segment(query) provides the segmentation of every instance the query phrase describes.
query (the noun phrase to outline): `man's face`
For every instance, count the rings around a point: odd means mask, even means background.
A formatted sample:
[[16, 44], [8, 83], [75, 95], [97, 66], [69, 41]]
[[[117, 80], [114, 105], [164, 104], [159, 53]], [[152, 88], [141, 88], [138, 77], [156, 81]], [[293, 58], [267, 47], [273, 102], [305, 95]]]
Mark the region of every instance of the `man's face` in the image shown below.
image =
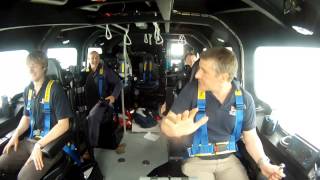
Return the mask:
[[36, 82], [43, 78], [44, 78], [45, 74], [45, 72], [46, 68], [42, 65], [34, 62], [33, 61], [29, 61], [27, 64], [27, 67], [29, 71], [30, 77], [31, 75], [31, 80], [34, 82]]
[[211, 60], [200, 60], [199, 64], [199, 68], [195, 76], [199, 83], [199, 87], [201, 90], [208, 91], [213, 91], [217, 90], [218, 87], [222, 85], [223, 81], [223, 79], [221, 75], [217, 74], [216, 70], [215, 72], [216, 66], [215, 68], [216, 64], [215, 61]]
[[89, 62], [92, 69], [96, 69], [98, 65], [100, 62], [100, 58], [98, 53], [90, 53], [89, 56]]

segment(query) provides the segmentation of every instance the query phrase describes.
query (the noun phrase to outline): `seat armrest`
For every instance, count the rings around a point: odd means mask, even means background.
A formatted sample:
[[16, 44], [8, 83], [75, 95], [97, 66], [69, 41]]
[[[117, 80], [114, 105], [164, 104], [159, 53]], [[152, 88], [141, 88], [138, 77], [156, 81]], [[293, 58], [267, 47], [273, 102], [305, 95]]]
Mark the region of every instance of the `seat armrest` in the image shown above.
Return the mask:
[[61, 151], [62, 151], [63, 147], [65, 146], [67, 142], [71, 140], [71, 133], [72, 132], [68, 131], [62, 135], [48, 144], [44, 147], [43, 147], [42, 151], [45, 157], [52, 158]]

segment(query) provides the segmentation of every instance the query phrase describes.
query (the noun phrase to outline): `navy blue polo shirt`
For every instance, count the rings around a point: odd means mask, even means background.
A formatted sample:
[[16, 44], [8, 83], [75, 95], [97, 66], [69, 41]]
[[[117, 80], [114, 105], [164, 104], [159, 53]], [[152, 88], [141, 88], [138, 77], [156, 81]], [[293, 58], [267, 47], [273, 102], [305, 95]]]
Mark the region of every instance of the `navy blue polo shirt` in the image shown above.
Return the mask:
[[[215, 96], [209, 91], [206, 92], [206, 114], [209, 119], [207, 123], [208, 130], [208, 134], [209, 142], [214, 143], [219, 142], [228, 141], [233, 131], [235, 124], [235, 94], [236, 87], [235, 82], [232, 82], [232, 89], [222, 105]], [[198, 84], [196, 79], [186, 85], [177, 98], [172, 106], [171, 111], [175, 113], [182, 113], [186, 110], [190, 110], [197, 107], [197, 100]], [[252, 96], [245, 90], [241, 89], [243, 95], [245, 107], [242, 131], [247, 131], [252, 129], [256, 127], [255, 117], [256, 117], [255, 109], [255, 105]]]
[[[70, 104], [64, 90], [59, 83], [55, 82], [54, 82], [51, 88], [50, 98], [49, 102], [50, 104], [51, 115], [50, 120], [51, 120], [50, 125], [50, 130], [56, 123], [57, 125], [57, 121], [66, 118], [72, 118], [73, 116], [73, 112], [71, 108]], [[49, 81], [47, 78], [42, 85], [38, 93], [39, 94], [35, 94], [34, 85], [32, 82], [24, 91], [24, 115], [29, 116], [31, 116], [30, 115], [26, 108], [27, 106], [29, 88], [33, 89], [33, 94], [32, 98], [33, 100], [31, 104], [31, 109], [32, 113], [35, 123], [33, 128], [34, 130], [38, 129], [43, 130], [44, 120], [43, 100], [44, 98], [46, 87]]]
[[122, 88], [122, 83], [120, 80], [119, 76], [111, 69], [101, 64], [99, 64], [96, 71], [90, 71], [87, 77], [85, 86], [86, 98], [87, 104], [90, 110], [96, 103], [97, 103], [100, 98], [99, 95], [99, 76], [100, 78], [99, 72], [100, 68], [104, 68], [104, 74], [103, 72], [104, 80], [102, 87], [102, 97], [105, 98], [111, 95], [115, 97], [116, 98], [118, 97]]

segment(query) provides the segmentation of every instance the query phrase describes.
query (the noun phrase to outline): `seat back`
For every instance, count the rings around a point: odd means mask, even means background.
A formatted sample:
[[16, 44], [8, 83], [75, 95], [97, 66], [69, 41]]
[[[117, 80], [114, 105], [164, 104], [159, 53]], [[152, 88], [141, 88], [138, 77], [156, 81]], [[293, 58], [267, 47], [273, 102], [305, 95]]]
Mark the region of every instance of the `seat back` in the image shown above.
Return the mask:
[[66, 82], [65, 83], [64, 73], [61, 67], [59, 62], [56, 59], [52, 58], [48, 58], [48, 62], [47, 75], [48, 78], [54, 80], [58, 80], [61, 84], [62, 85], [64, 86]]

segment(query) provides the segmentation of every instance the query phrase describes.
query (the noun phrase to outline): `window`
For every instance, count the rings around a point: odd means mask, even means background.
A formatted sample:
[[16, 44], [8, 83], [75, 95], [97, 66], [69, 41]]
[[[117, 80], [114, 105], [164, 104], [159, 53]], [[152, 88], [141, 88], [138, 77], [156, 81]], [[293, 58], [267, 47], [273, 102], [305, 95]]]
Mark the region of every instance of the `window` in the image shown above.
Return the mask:
[[57, 59], [60, 63], [61, 67], [64, 69], [68, 68], [70, 66], [76, 66], [77, 64], [77, 52], [76, 48], [50, 48], [47, 50], [47, 54], [48, 58], [53, 58]]
[[318, 139], [318, 133], [320, 126], [319, 104], [320, 100], [320, 59], [320, 48], [298, 47], [258, 47], [255, 52], [255, 88], [257, 96], [262, 100], [270, 105], [273, 110], [272, 116], [277, 119], [283, 128], [290, 133], [297, 133], [314, 145], [320, 148], [320, 142]]
[[0, 73], [0, 84], [1, 82], [0, 91], [0, 96], [7, 96], [11, 98], [15, 95], [23, 92], [25, 87], [29, 84], [30, 80], [30, 79], [26, 64], [26, 59], [29, 53], [25, 50], [17, 50], [13, 51], [8, 51], [0, 52], [0, 67], [2, 67]]
[[101, 55], [102, 53], [102, 48], [98, 47], [89, 47], [88, 50], [88, 56], [90, 52], [94, 51], [99, 52], [97, 53]]

